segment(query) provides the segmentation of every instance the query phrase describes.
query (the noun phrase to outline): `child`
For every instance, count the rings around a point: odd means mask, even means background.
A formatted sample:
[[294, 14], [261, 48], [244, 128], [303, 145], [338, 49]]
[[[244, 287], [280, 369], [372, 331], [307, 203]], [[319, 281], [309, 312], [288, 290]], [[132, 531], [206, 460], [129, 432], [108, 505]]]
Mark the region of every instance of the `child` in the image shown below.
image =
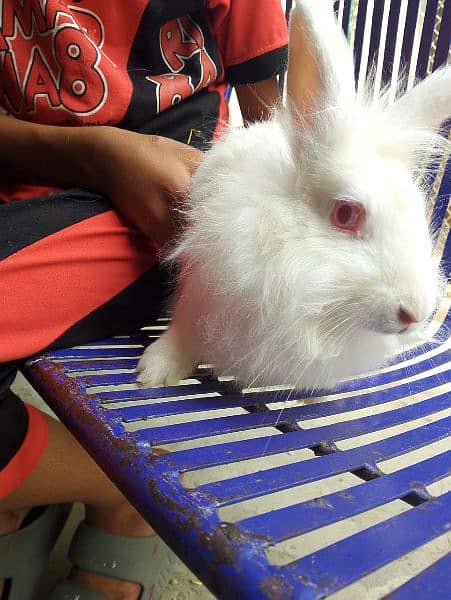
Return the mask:
[[[30, 536], [28, 547], [33, 544], [32, 527], [39, 519], [50, 518], [48, 508], [36, 520], [29, 508], [77, 500], [86, 504], [86, 525], [78, 533], [77, 545], [86, 554], [51, 598], [83, 598], [89, 588], [99, 598], [136, 598], [152, 588], [159, 563], [167, 559], [167, 552], [152, 531], [64, 428], [17, 398], [9, 389], [22, 360], [46, 349], [77, 344], [136, 329], [158, 312], [167, 293], [167, 275], [157, 261], [157, 249], [169, 239], [177, 225], [174, 215], [204, 150], [219, 136], [228, 116], [227, 95], [229, 85], [235, 85], [244, 119], [248, 122], [266, 117], [279, 97], [276, 76], [286, 61], [287, 30], [279, 0], [180, 0], [171, 2], [132, 0], [125, 5], [117, 0], [82, 0], [71, 5], [55, 0], [6, 0], [1, 4], [0, 57], [0, 149], [0, 578], [9, 576], [1, 539], [14, 544], [14, 530]], [[88, 557], [104, 544], [116, 547], [118, 559], [126, 544], [128, 551], [138, 555], [134, 569], [116, 569], [116, 580], [106, 568], [99, 575], [88, 568], [93, 561], [102, 562], [102, 556]], [[15, 581], [13, 576], [10, 596], [14, 599]], [[16, 567], [32, 571], [32, 564]]]

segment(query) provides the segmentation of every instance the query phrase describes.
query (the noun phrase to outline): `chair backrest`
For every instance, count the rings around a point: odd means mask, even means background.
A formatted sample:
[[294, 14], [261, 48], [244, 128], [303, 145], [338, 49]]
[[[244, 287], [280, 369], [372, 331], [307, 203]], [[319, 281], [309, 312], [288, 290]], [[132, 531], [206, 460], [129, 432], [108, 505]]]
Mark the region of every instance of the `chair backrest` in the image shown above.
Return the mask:
[[[424, 78], [440, 66], [450, 61], [451, 19], [451, 2], [447, 0], [335, 0], [334, 7], [338, 18], [354, 51], [356, 84], [358, 92], [362, 91], [365, 80], [372, 69], [374, 73], [375, 94], [389, 84], [392, 101], [397, 91], [404, 91], [397, 83], [403, 73], [404, 88], [410, 89], [418, 79]], [[451, 206], [450, 202], [451, 188], [451, 160], [445, 158], [441, 163], [426, 171], [422, 175], [429, 190], [427, 212], [436, 234], [436, 258], [442, 261], [442, 267], [449, 281], [451, 277]], [[286, 0], [285, 4], [287, 20], [293, 4], [293, 0]], [[450, 135], [449, 122], [444, 131], [444, 135]]]
[[[405, 88], [410, 89], [418, 79], [422, 79], [450, 60], [451, 20], [451, 2], [444, 0], [339, 0], [334, 4], [340, 22], [354, 51], [356, 83], [358, 92], [362, 90], [370, 69], [374, 69], [375, 77], [375, 93], [379, 92], [382, 86], [389, 85], [391, 98], [395, 98], [398, 80], [401, 74], [405, 75]], [[442, 262], [442, 268], [448, 280], [451, 280], [451, 202], [451, 160], [447, 157], [438, 164], [420, 174], [428, 190], [427, 213], [432, 224], [436, 241], [435, 250], [436, 259]], [[450, 135], [449, 122], [444, 131], [444, 135]]]
[[[370, 69], [374, 64], [376, 72], [375, 85], [376, 92], [390, 81], [396, 82], [400, 72], [407, 73], [407, 86], [411, 87], [417, 79], [421, 79], [449, 60], [451, 32], [451, 4], [445, 0], [335, 0], [334, 7], [338, 18], [354, 50], [356, 75], [356, 81], [360, 90]], [[294, 0], [285, 0], [285, 13], [288, 20]]]
[[358, 89], [361, 89], [370, 68], [374, 65], [376, 73], [376, 92], [383, 85], [393, 81], [393, 95], [395, 91], [396, 82], [401, 72], [407, 74], [407, 88], [413, 86], [415, 80], [423, 78], [448, 60], [451, 32], [451, 4], [445, 0], [340, 0], [334, 3], [338, 17], [354, 50]]

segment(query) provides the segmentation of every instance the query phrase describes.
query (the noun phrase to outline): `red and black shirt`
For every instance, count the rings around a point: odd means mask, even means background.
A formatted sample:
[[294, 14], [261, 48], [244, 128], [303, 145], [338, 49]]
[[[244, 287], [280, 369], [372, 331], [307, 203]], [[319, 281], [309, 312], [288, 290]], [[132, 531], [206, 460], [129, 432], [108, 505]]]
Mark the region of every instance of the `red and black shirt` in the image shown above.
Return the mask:
[[[17, 118], [34, 122], [59, 125], [113, 125], [135, 131], [163, 135], [204, 149], [219, 132], [228, 117], [227, 93], [229, 85], [261, 81], [279, 72], [286, 61], [287, 30], [280, 0], [128, 0], [4, 0], [0, 5], [0, 109]], [[0, 202], [28, 195], [16, 187], [0, 188]]]

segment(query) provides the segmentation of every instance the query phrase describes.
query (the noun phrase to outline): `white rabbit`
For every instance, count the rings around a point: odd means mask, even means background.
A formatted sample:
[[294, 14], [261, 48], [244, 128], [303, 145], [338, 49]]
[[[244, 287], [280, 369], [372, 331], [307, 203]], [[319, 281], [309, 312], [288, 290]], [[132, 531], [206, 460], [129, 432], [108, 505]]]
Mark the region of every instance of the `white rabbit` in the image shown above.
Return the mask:
[[228, 132], [208, 153], [193, 178], [188, 201], [188, 226], [168, 259], [180, 263], [180, 275], [172, 323], [163, 336], [146, 350], [138, 365], [139, 381], [155, 386], [175, 384], [203, 360], [215, 364], [217, 372], [234, 374], [242, 385], [290, 384], [298, 388], [331, 387], [339, 380], [375, 368], [404, 345], [415, 340], [436, 305], [440, 290], [440, 274], [432, 258], [432, 244], [425, 216], [424, 193], [414, 184], [414, 173], [423, 150], [446, 151], [444, 139], [434, 132], [451, 112], [451, 67], [440, 69], [391, 106], [382, 99], [375, 102], [356, 99], [352, 54], [334, 18], [331, 1], [298, 0], [290, 22], [290, 49], [287, 82], [288, 106], [279, 108], [270, 121]]

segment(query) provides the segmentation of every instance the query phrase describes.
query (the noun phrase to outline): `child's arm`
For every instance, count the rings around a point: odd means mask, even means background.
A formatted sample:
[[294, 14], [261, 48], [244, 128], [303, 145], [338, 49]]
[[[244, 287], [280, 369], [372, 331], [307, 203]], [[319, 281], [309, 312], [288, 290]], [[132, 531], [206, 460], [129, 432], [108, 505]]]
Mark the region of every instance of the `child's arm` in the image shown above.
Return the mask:
[[270, 117], [272, 109], [278, 104], [281, 98], [277, 79], [275, 76], [268, 79], [255, 83], [237, 85], [235, 89], [239, 103], [244, 123], [246, 124], [262, 120], [266, 120]]
[[89, 127], [60, 127], [30, 123], [0, 114], [0, 182], [7, 183], [14, 182], [87, 187], [105, 194], [122, 215], [145, 233], [157, 241], [166, 242], [173, 232], [177, 210], [173, 208], [181, 199], [189, 184], [192, 172], [203, 156], [200, 151], [174, 140], [158, 136], [144, 135], [107, 126]]
[[288, 58], [288, 28], [280, 0], [208, 0], [208, 16], [224, 68], [224, 79], [235, 88], [240, 106], [244, 122], [248, 123], [266, 119], [280, 99], [276, 75], [283, 70]]

